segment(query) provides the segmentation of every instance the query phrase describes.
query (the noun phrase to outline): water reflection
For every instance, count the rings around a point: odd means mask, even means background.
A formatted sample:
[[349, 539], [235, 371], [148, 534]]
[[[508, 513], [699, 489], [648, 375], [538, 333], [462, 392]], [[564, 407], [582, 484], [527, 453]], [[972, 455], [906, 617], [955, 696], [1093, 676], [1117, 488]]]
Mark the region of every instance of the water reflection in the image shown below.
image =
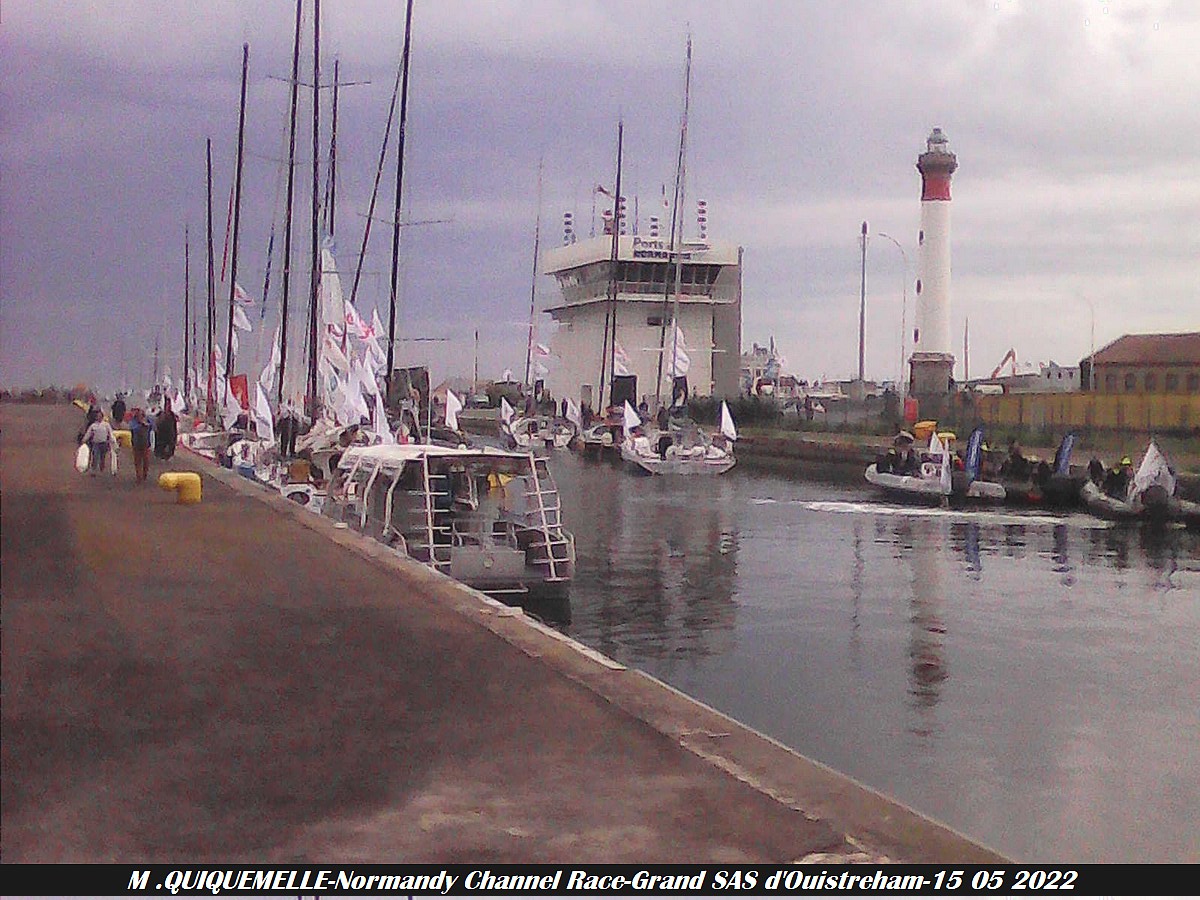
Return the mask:
[[[932, 543], [920, 542], [908, 557], [911, 571], [911, 631], [908, 648], [910, 672], [909, 694], [917, 710], [932, 710], [941, 698], [941, 689], [949, 674], [944, 649], [944, 639], [947, 629], [941, 614], [945, 601], [943, 575], [939, 554]], [[929, 734], [928, 725], [922, 725], [916, 729], [918, 733]]]
[[[1193, 739], [1200, 682], [1193, 649], [1200, 644], [1200, 534], [1173, 529], [1118, 528], [1085, 515], [910, 508], [880, 504], [855, 491], [735, 471], [719, 479], [640, 478], [568, 457], [554, 464], [568, 526], [577, 537], [578, 565], [567, 630], [581, 641], [656, 676], [803, 752], [927, 812], [1014, 857], [1051, 856], [1089, 861], [1141, 858], [1163, 861], [1200, 858], [1193, 811], [1200, 806], [1200, 784], [1185, 774], [1200, 770], [1200, 747]], [[1157, 812], [1152, 823], [1127, 814], [1132, 803]]]
[[621, 659], [654, 660], [686, 659], [722, 653], [731, 646], [737, 607], [734, 601], [739, 544], [734, 489], [728, 479], [703, 479], [707, 491], [692, 491], [678, 478], [633, 477], [609, 465], [568, 457], [556, 460], [555, 476], [563, 495], [568, 524], [576, 536], [577, 574], [572, 590], [574, 614], [568, 632], [585, 634], [593, 647]]

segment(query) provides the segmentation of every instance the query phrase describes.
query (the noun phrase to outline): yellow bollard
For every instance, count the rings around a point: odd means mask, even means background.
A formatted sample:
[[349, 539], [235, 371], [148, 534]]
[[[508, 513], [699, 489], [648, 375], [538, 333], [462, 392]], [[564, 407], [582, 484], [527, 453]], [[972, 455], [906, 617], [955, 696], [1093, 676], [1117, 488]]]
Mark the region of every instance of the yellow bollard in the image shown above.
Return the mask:
[[201, 479], [197, 473], [189, 472], [168, 472], [160, 475], [158, 479], [158, 486], [165, 490], [174, 490], [177, 495], [177, 504], [190, 504], [199, 503], [201, 499]]

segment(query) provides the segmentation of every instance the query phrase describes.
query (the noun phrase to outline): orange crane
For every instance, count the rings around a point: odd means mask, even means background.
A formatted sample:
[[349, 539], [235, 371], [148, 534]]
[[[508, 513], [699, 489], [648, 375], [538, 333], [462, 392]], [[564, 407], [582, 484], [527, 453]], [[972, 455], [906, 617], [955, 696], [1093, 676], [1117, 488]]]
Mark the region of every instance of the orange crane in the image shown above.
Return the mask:
[[1013, 375], [1016, 376], [1017, 358], [1015, 348], [1010, 348], [995, 369], [994, 369], [989, 377], [993, 379], [997, 378], [1006, 363], [1011, 363], [1011, 370]]

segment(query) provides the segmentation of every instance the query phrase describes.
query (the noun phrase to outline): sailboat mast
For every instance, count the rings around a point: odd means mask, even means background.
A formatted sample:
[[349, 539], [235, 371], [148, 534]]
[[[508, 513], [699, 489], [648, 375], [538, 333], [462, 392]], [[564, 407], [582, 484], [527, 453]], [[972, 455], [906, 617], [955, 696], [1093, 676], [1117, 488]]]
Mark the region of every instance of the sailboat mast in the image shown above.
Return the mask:
[[358, 287], [360, 280], [382, 174], [400, 87], [402, 70], [398, 66], [385, 128], [385, 132], [373, 185], [363, 236], [350, 295], [350, 305], [354, 306]]
[[185, 400], [190, 397], [191, 377], [189, 345], [190, 295], [190, 251], [189, 228], [185, 223], [185, 280], [184, 303], [183, 338], [183, 393]]
[[535, 321], [535, 304], [536, 284], [540, 237], [540, 221], [543, 179], [543, 160], [539, 159], [538, 174], [537, 209], [535, 220], [535, 238], [534, 242], [530, 300], [530, 309], [528, 330], [527, 353], [525, 376], [525, 384], [531, 384], [531, 359]]
[[413, 0], [408, 0], [406, 7], [405, 35], [402, 56], [402, 76], [400, 117], [398, 129], [398, 154], [393, 226], [391, 276], [388, 341], [385, 379], [388, 400], [392, 397], [392, 390], [398, 283], [398, 261], [401, 218], [402, 184], [410, 61], [411, 24]]
[[292, 236], [296, 135], [302, 0], [296, 0], [296, 17], [291, 84], [288, 165], [285, 208], [285, 240], [283, 264], [280, 336], [280, 352], [277, 395], [277, 408], [282, 407], [284, 396], [284, 387], [288, 330], [289, 294], [292, 254]]
[[[687, 41], [685, 72], [684, 106], [681, 119], [680, 136], [672, 211], [669, 261], [673, 256], [674, 274], [674, 305], [672, 311], [673, 335], [672, 364], [672, 402], [674, 389], [674, 361], [678, 330], [678, 308], [681, 279], [682, 220], [679, 214], [684, 197], [685, 162], [687, 128], [690, 99], [690, 76], [692, 53], [690, 34]], [[665, 349], [668, 298], [672, 292], [672, 283], [664, 276], [664, 299], [660, 327], [660, 343], [656, 384], [656, 408], [661, 402], [661, 390]]]
[[308, 331], [309, 345], [307, 396], [310, 415], [315, 421], [317, 414], [317, 376], [320, 347], [318, 340], [318, 311], [321, 275], [321, 257], [319, 243], [319, 112], [320, 68], [319, 57], [320, 35], [320, 0], [314, 0], [314, 29], [312, 143], [311, 228], [311, 265], [310, 298]]
[[232, 374], [234, 364], [232, 343], [234, 323], [234, 310], [236, 299], [241, 190], [244, 144], [245, 113], [248, 69], [248, 43], [243, 43], [243, 56], [236, 167], [235, 172], [233, 226], [232, 231], [232, 254], [230, 262], [230, 292], [225, 373], [226, 383], [226, 400], [230, 389], [228, 382]]
[[[615, 367], [616, 324], [616, 293], [619, 239], [619, 200], [621, 192], [621, 180], [623, 137], [623, 119], [618, 123], [618, 139], [616, 181], [615, 194], [613, 198], [613, 210], [609, 276], [607, 295], [608, 308], [605, 319], [605, 327], [602, 348], [600, 381], [598, 387], [598, 412], [605, 409], [603, 402], [607, 371], [610, 364]], [[609, 395], [611, 403], [611, 389]]]
[[335, 58], [334, 65], [330, 147], [329, 156], [329, 168], [325, 204], [325, 225], [326, 233], [332, 237], [335, 232], [336, 168], [337, 148], [338, 97], [339, 81], [339, 60]]
[[206, 418], [211, 422], [215, 414], [215, 400], [213, 393], [215, 378], [215, 284], [212, 197], [212, 168], [211, 137], [206, 142], [207, 184], [207, 331], [206, 364]]

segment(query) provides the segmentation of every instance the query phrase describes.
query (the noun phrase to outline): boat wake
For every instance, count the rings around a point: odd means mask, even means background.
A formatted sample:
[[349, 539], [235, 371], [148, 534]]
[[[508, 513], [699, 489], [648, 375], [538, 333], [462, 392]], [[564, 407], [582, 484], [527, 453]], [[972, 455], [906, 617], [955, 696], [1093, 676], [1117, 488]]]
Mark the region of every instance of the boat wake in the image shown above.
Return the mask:
[[[785, 501], [795, 503], [811, 511], [838, 514], [868, 514], [912, 518], [938, 518], [956, 521], [969, 521], [1000, 525], [1059, 525], [1068, 522], [1068, 517], [1039, 514], [1009, 513], [986, 509], [970, 510], [915, 506], [896, 506], [865, 501], [860, 502], [844, 501], [797, 501]], [[1087, 527], [1108, 528], [1112, 524], [1089, 517], [1086, 523]], [[755, 498], [752, 503], [773, 503], [780, 502], [768, 498]]]

